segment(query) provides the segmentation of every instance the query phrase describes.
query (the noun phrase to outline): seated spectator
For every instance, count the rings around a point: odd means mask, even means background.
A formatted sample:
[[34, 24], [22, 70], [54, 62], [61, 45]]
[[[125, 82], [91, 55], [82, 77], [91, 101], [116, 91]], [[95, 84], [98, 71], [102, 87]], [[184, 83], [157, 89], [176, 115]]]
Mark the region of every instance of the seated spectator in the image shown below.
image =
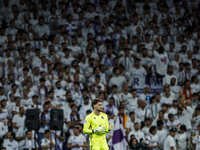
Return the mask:
[[44, 149], [50, 149], [54, 147], [55, 147], [55, 141], [52, 137], [51, 139], [51, 132], [48, 128], [46, 131], [45, 129], [44, 137], [42, 139], [41, 144], [41, 148]]
[[15, 134], [12, 130], [11, 132], [8, 132], [5, 139], [4, 139], [3, 143], [3, 147], [7, 148], [5, 149], [10, 149], [10, 148], [14, 150], [18, 150], [18, 143], [19, 142], [15, 141]]

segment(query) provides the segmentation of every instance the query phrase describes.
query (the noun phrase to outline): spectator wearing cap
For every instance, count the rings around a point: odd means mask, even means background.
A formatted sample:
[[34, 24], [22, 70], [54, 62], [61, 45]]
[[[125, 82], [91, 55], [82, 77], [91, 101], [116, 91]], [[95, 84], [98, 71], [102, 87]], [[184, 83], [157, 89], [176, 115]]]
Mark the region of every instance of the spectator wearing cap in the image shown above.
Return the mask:
[[105, 107], [105, 109], [104, 107], [106, 114], [108, 111], [111, 112], [112, 116], [111, 117], [112, 119], [116, 117], [118, 115], [118, 111], [116, 107], [114, 106], [115, 100], [113, 97], [110, 97], [108, 103]]
[[157, 134], [159, 138], [159, 148], [162, 149], [163, 149], [164, 145], [164, 141], [168, 135], [168, 130], [164, 128], [163, 127], [164, 122], [162, 120], [158, 120], [157, 123]]
[[81, 113], [84, 119], [87, 115], [86, 112], [87, 110], [91, 110], [92, 113], [93, 109], [89, 102], [89, 97], [87, 96], [83, 96], [84, 102], [85, 103], [81, 105], [79, 112], [80, 115]]
[[69, 130], [70, 135], [73, 135], [73, 130], [72, 130], [74, 126], [80, 124], [83, 120], [83, 118], [82, 114], [78, 113], [77, 110], [77, 106], [74, 104], [72, 104], [71, 107], [71, 112], [68, 116], [67, 119], [67, 123], [70, 129]]
[[177, 114], [177, 109], [178, 111], [177, 107], [178, 105], [177, 100], [174, 99], [172, 105], [171, 109], [170, 107], [169, 109], [169, 113], [172, 113], [173, 115]]
[[79, 126], [77, 125], [76, 124], [73, 128], [73, 133], [69, 138], [67, 146], [67, 148], [72, 149], [74, 149], [77, 148], [75, 149], [87, 147], [87, 144], [85, 136], [79, 132]]
[[145, 84], [144, 87], [144, 93], [140, 94], [139, 99], [145, 100], [146, 104], [149, 104], [150, 103], [150, 99], [152, 96], [152, 94], [150, 94], [150, 89], [149, 85]]
[[117, 67], [113, 69], [113, 72], [115, 76], [111, 78], [108, 85], [109, 85], [110, 89], [111, 92], [111, 88], [113, 85], [117, 85], [118, 87], [118, 92], [121, 92], [122, 90], [122, 85], [125, 83], [127, 83], [127, 81], [125, 77], [120, 75], [120, 69], [121, 68]]
[[178, 118], [177, 120], [176, 118], [176, 121], [174, 115], [170, 113], [169, 115], [168, 113], [168, 118], [169, 118], [168, 122], [166, 124], [167, 129], [178, 129], [180, 127], [181, 123]]
[[167, 86], [164, 90], [164, 94], [161, 98], [161, 104], [165, 104], [163, 103], [168, 104], [169, 107], [171, 107], [174, 99], [173, 95], [172, 97], [170, 93], [170, 88], [168, 87]]
[[164, 142], [164, 150], [176, 150], [176, 143], [174, 138], [176, 134], [176, 130], [177, 131], [175, 128], [171, 128], [173, 129], [170, 129], [169, 134], [167, 137]]
[[174, 137], [176, 142], [177, 150], [187, 149], [188, 148], [189, 149], [190, 148], [189, 143], [189, 138], [190, 138], [187, 133], [187, 129], [185, 125], [181, 125], [179, 131], [175, 136], [176, 137]]

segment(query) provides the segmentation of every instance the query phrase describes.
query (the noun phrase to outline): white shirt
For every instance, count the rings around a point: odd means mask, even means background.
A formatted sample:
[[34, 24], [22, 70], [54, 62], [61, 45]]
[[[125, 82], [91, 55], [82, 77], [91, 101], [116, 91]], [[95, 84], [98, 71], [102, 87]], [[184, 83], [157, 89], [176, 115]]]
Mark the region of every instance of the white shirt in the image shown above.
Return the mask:
[[145, 127], [142, 128], [142, 133], [143, 131], [145, 138], [149, 133], [150, 135], [149, 131], [150, 127], [143, 126]]
[[164, 144], [164, 150], [171, 150], [171, 147], [174, 147], [174, 150], [176, 150], [176, 144], [174, 139], [171, 135], [167, 135], [169, 136], [165, 139]]
[[[26, 133], [27, 130], [29, 130], [25, 127], [20, 127], [17, 132], [16, 135], [16, 137], [23, 137]], [[18, 142], [19, 146], [20, 149], [23, 148], [24, 144], [25, 146], [25, 139], [22, 140]], [[32, 138], [36, 137], [35, 136], [35, 132], [36, 131], [32, 130]], [[37, 138], [37, 133], [36, 136]]]
[[138, 125], [141, 126], [141, 120], [137, 118], [136, 117], [134, 122], [131, 121], [131, 119], [127, 121], [126, 126], [126, 128], [130, 128], [131, 131], [135, 131], [134, 126], [135, 122], [136, 123], [140, 124]]
[[152, 115], [150, 110], [146, 108], [143, 110], [140, 108], [138, 110], [137, 108], [136, 114], [136, 118], [141, 119], [139, 120], [144, 121], [145, 119], [145, 115], [146, 117], [147, 118], [152, 118]]
[[131, 97], [127, 99], [126, 102], [126, 108], [129, 112], [134, 111], [137, 107], [138, 109], [138, 103], [137, 105], [138, 100], [138, 97], [132, 98]]
[[[75, 144], [82, 145], [86, 142], [86, 140], [85, 136], [81, 135], [83, 134], [80, 134], [77, 136], [73, 135], [69, 137], [68, 143], [71, 143], [71, 145], [77, 145]], [[75, 147], [70, 150], [81, 150], [84, 148], [81, 147], [77, 148], [79, 147]]]
[[167, 129], [163, 129], [161, 130], [157, 130], [157, 134], [159, 138], [159, 146], [162, 150], [164, 146], [164, 142], [166, 138], [168, 135], [168, 130]]
[[169, 119], [168, 122], [167, 121], [166, 125], [168, 128], [169, 129], [174, 128], [178, 128], [181, 124], [181, 122], [177, 119], [176, 121], [175, 119], [172, 123]]
[[[153, 135], [152, 134], [148, 134], [146, 137], [146, 143], [152, 146], [156, 146], [159, 142], [159, 136], [157, 134]], [[157, 149], [155, 148], [153, 148], [153, 150]]]
[[9, 139], [5, 139], [3, 143], [3, 147], [7, 148], [5, 149], [8, 150], [18, 150], [18, 142], [14, 140], [13, 140], [11, 143]]
[[143, 139], [143, 142], [145, 140], [144, 133], [139, 130], [138, 131], [132, 130], [128, 135], [128, 142], [130, 139], [131, 135], [135, 135], [136, 140], [137, 138], [138, 143], [140, 143], [140, 140]]
[[177, 140], [177, 145], [176, 143], [177, 147], [177, 150], [186, 150], [187, 142], [186, 143], [188, 136], [187, 138], [187, 134], [185, 133], [182, 134], [178, 133], [175, 135], [175, 140]]
[[187, 129], [191, 129], [192, 128], [191, 124], [192, 114], [193, 116], [193, 111], [192, 107], [188, 106], [187, 105], [187, 110], [185, 109], [183, 110], [184, 118], [182, 123], [181, 121], [181, 123], [186, 125]]
[[154, 54], [156, 62], [156, 72], [161, 75], [165, 75], [167, 72], [168, 63], [169, 61], [167, 53], [165, 52], [162, 54], [160, 54], [156, 51], [154, 51]]
[[8, 126], [7, 125], [5, 126], [3, 122], [0, 122], [0, 139], [3, 139], [3, 136], [8, 133]]
[[[19, 114], [18, 114], [14, 115], [14, 116], [12, 120], [12, 122], [16, 123], [16, 126], [21, 127], [23, 127], [25, 122], [26, 117], [24, 114], [23, 117], [20, 117]], [[17, 129], [13, 127], [13, 130], [16, 134], [17, 130]]]
[[194, 137], [193, 136], [193, 141], [192, 141], [195, 145], [196, 143], [196, 149], [194, 150], [199, 150], [200, 148], [200, 135], [199, 134], [197, 135]]
[[165, 103], [166, 104], [172, 104], [174, 99], [174, 97], [170, 96], [168, 98], [164, 96], [162, 96], [160, 101], [162, 105], [163, 104]]
[[109, 83], [109, 87], [113, 87], [111, 86], [116, 85], [118, 86], [118, 92], [121, 92], [122, 91], [122, 87], [124, 83], [127, 83], [126, 78], [123, 76], [119, 76], [117, 77], [113, 77], [111, 78]]
[[[43, 138], [41, 141], [41, 146], [50, 146], [51, 144], [50, 140], [46, 138]], [[55, 148], [50, 149], [50, 148], [46, 149], [42, 149], [45, 150], [54, 150]], [[55, 145], [55, 140], [51, 138], [52, 141]]]

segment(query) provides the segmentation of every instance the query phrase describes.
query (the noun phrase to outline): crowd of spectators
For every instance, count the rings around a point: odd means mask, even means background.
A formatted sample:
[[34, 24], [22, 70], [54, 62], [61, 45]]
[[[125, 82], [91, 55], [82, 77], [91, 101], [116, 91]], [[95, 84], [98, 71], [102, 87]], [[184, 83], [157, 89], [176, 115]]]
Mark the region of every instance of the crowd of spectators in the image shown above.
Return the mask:
[[[50, 149], [62, 150], [60, 149], [83, 150], [89, 149], [89, 136], [82, 133], [85, 117], [93, 111], [91, 101], [97, 97], [103, 100], [102, 111], [107, 114], [110, 123], [115, 124], [115, 119], [119, 115], [123, 123], [130, 149], [135, 150], [144, 149], [163, 150], [174, 149], [182, 150], [200, 148], [200, 55], [199, 51], [200, 41], [200, 5], [199, 0], [1, 0], [0, 5], [0, 143], [3, 149], [11, 150]], [[26, 115], [26, 109], [40, 109], [40, 126], [38, 131], [29, 131], [25, 125]], [[64, 123], [62, 131], [53, 131], [49, 129], [50, 115], [50, 109], [63, 109]], [[112, 145], [113, 131], [106, 135], [109, 147]]]

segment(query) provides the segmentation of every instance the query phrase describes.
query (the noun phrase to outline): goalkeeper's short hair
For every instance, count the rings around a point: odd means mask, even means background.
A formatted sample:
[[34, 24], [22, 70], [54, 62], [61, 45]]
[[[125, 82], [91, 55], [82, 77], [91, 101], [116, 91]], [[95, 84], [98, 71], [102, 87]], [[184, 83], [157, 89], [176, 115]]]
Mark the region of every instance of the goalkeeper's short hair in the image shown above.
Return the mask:
[[103, 101], [99, 98], [95, 98], [92, 102], [92, 107], [98, 103], [98, 102], [102, 102]]

